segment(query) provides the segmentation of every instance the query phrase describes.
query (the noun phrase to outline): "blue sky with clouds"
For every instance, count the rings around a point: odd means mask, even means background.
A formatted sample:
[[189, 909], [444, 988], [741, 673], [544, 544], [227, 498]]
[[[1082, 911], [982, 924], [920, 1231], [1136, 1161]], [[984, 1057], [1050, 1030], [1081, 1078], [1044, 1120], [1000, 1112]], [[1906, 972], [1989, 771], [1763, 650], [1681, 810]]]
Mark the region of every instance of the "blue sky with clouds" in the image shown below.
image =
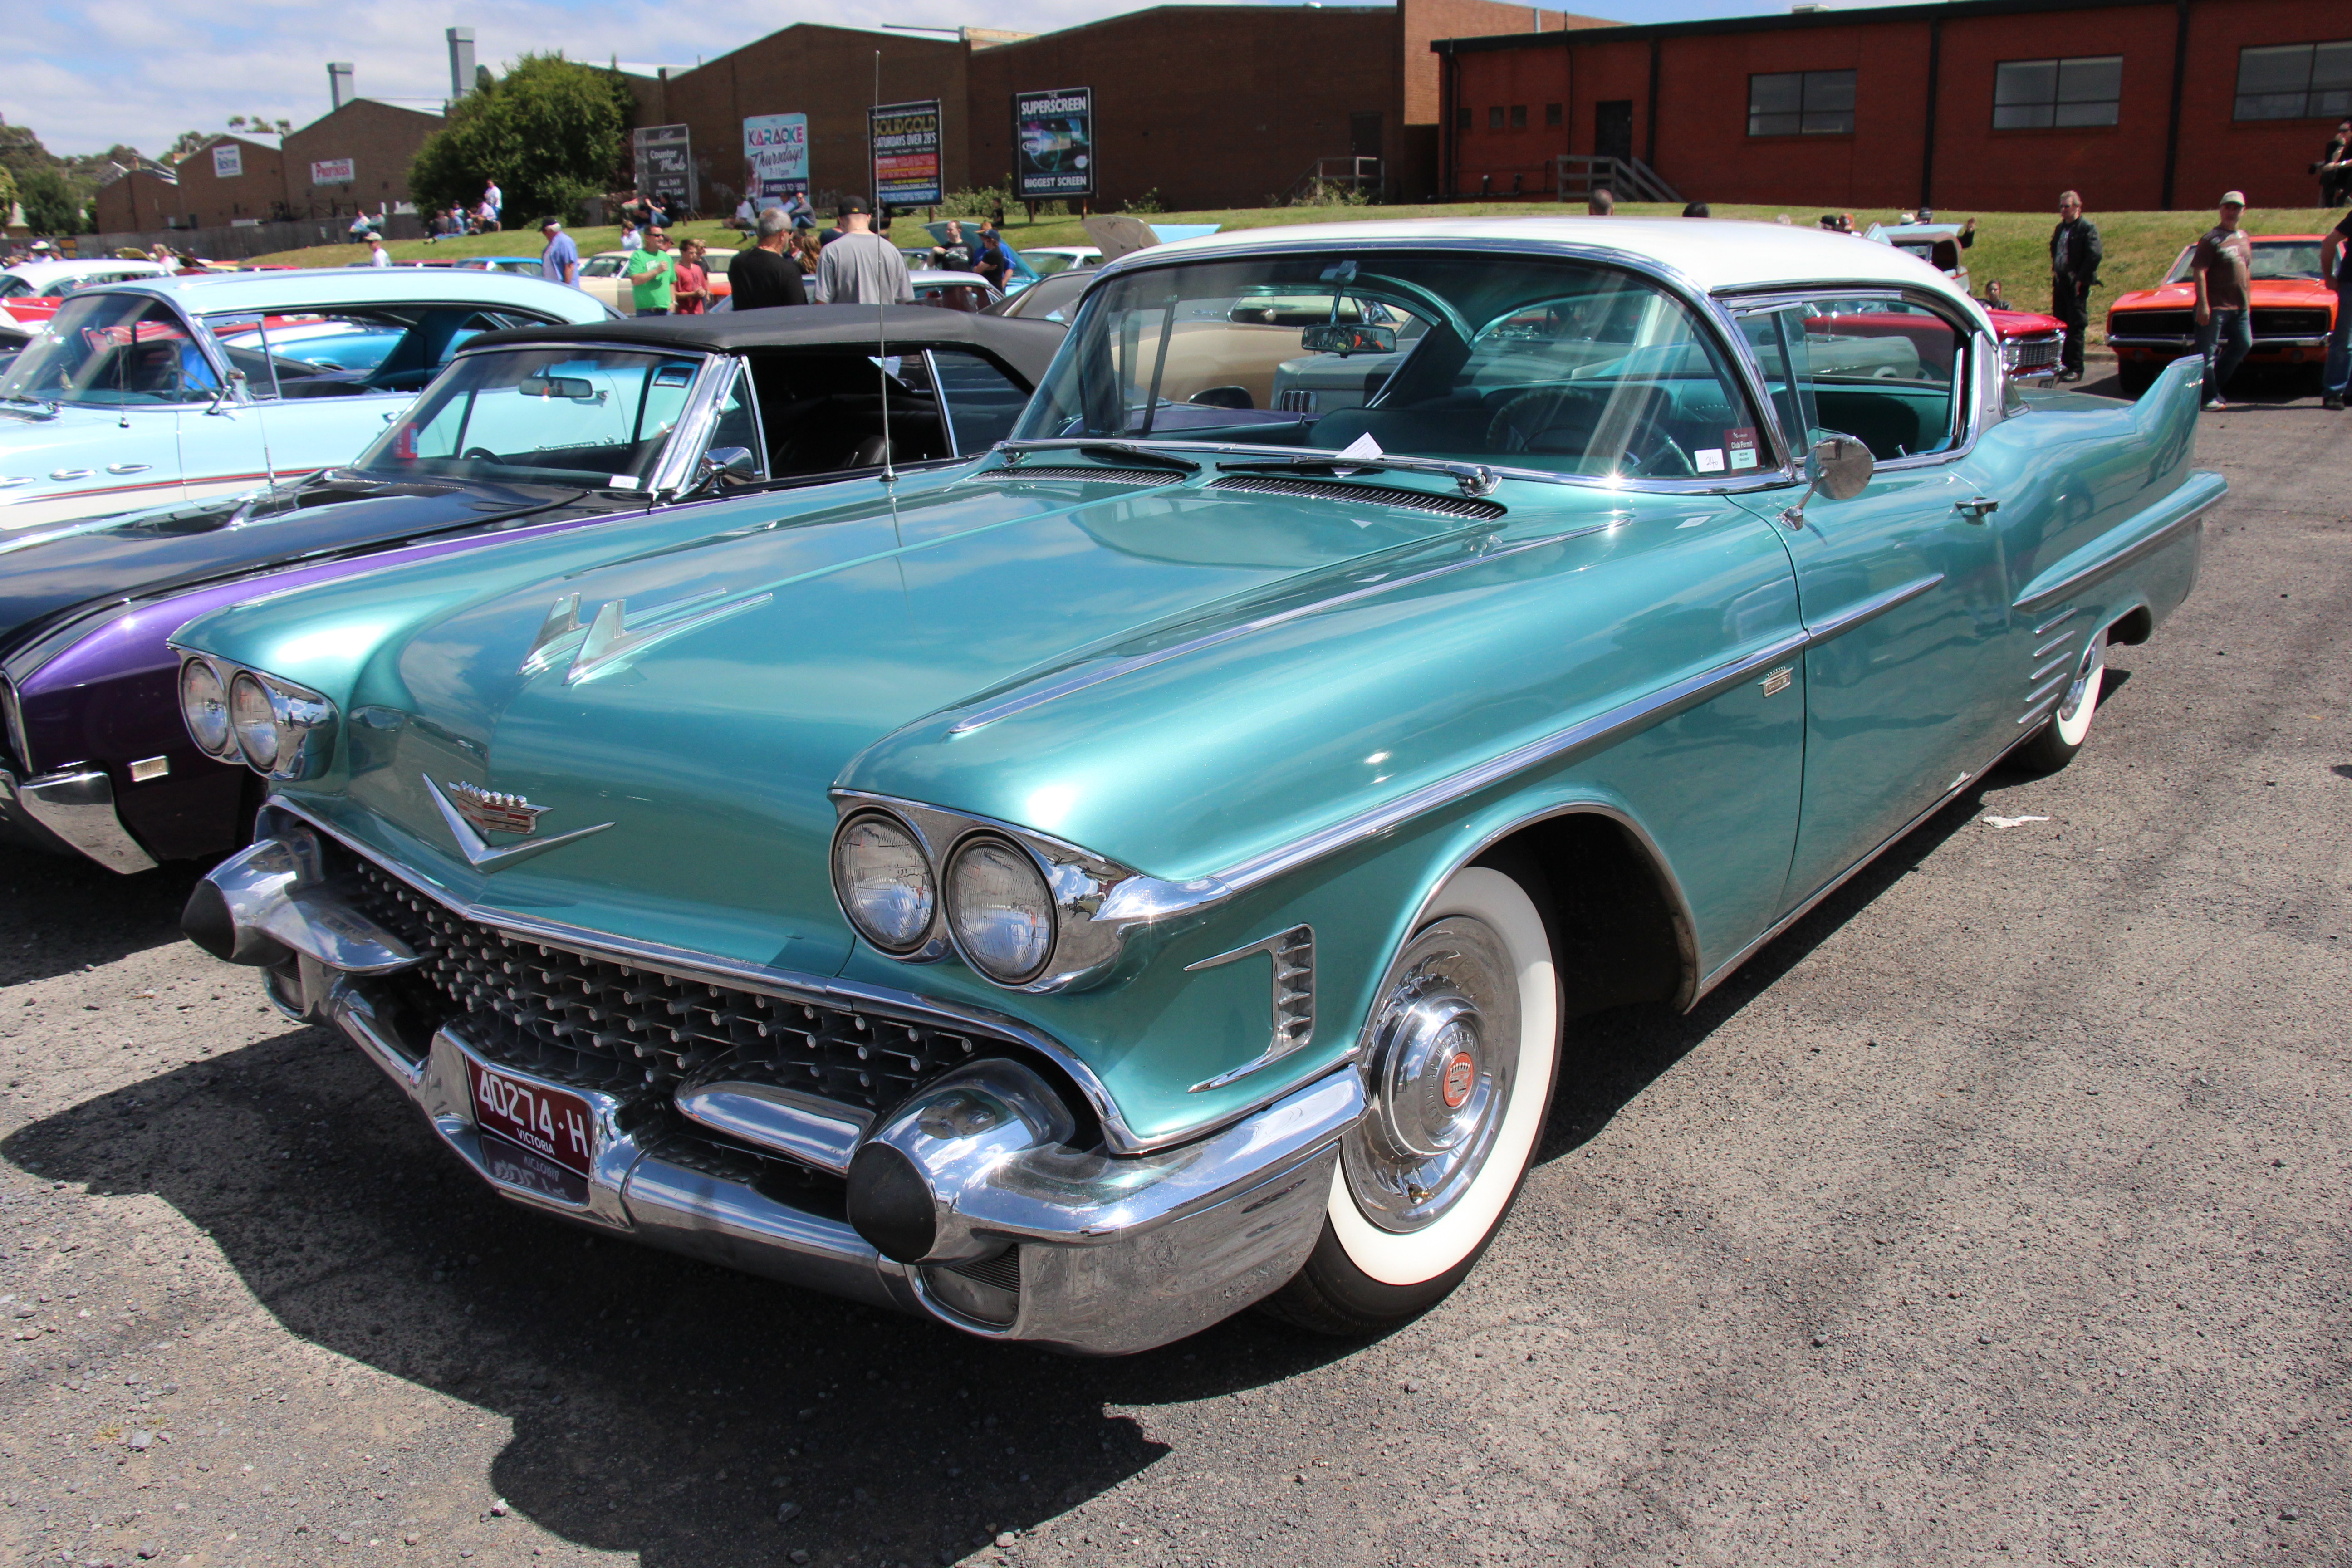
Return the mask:
[[[262, 115], [303, 124], [327, 110], [326, 61], [352, 60], [362, 95], [437, 102], [448, 88], [444, 28], [472, 26], [479, 60], [494, 65], [527, 52], [560, 49], [576, 58], [691, 65], [799, 20], [877, 28], [885, 22], [1047, 31], [1140, 7], [1116, 0], [844, 0], [831, 8], [780, 6], [759, 0], [674, 0], [662, 5], [616, 0], [446, 0], [437, 6], [400, 0], [237, 0], [223, 5], [174, 5], [148, 0], [37, 0], [11, 9], [9, 69], [0, 76], [0, 117], [33, 128], [54, 152], [80, 154], [125, 142], [152, 154], [169, 145], [181, 130], [221, 131], [228, 115]], [[1786, 11], [1786, 0], [1593, 0], [1559, 7], [1633, 23]]]

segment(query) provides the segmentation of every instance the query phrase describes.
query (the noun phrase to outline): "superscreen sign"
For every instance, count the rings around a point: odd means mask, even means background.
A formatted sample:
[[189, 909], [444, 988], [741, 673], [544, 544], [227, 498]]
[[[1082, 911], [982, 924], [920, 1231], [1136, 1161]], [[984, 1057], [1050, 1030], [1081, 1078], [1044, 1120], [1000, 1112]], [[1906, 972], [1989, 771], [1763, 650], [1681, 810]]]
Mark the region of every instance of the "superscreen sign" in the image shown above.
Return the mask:
[[943, 199], [941, 114], [939, 100], [873, 107], [869, 112], [877, 206], [908, 207], [937, 205]]
[[1013, 139], [1016, 151], [1015, 196], [1029, 201], [1093, 196], [1096, 193], [1091, 88], [1076, 88], [1014, 94], [1013, 104]]
[[745, 160], [749, 173], [748, 190], [757, 200], [780, 199], [795, 192], [805, 193], [809, 188], [807, 117], [803, 112], [748, 117], [743, 121]]

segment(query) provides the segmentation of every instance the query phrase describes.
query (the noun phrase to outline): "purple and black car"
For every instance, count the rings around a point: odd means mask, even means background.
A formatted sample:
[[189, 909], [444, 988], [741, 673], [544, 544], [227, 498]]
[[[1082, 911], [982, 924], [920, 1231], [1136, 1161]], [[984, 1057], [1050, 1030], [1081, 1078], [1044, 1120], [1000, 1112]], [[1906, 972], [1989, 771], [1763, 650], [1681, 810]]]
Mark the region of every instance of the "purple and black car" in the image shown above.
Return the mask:
[[41, 847], [79, 853], [120, 873], [226, 851], [247, 837], [258, 779], [195, 750], [179, 716], [178, 661], [165, 639], [188, 620], [216, 608], [441, 553], [499, 545], [727, 494], [847, 480], [883, 468], [957, 463], [1008, 434], [1064, 335], [1060, 326], [911, 307], [812, 307], [508, 331], [475, 339], [355, 462], [287, 486], [194, 506], [120, 515], [0, 537], [0, 828]]

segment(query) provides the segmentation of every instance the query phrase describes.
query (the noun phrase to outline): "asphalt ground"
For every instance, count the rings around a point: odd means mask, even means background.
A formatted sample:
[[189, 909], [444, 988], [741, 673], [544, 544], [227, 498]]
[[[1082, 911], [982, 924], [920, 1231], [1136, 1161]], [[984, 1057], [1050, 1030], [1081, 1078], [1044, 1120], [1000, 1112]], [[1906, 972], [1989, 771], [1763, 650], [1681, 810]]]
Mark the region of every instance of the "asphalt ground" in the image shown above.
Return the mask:
[[1687, 1017], [1629, 1009], [1577, 1028], [1538, 1168], [1482, 1268], [1438, 1310], [1376, 1343], [1329, 1342], [1249, 1316], [1151, 1355], [1096, 1363], [1007, 1348], [578, 1233], [499, 1202], [462, 1173], [354, 1049], [264, 1010], [251, 980], [177, 940], [186, 868], [125, 879], [63, 860], [0, 857], [0, 1548], [23, 1563], [205, 1564], [634, 1563], [684, 1568], [773, 1563], [2332, 1563], [2352, 1540], [2347, 1215], [2352, 674], [2352, 418], [2282, 394], [2203, 423], [2199, 458], [2230, 475], [2195, 597], [2150, 645], [2124, 649], [2091, 745], [2059, 776], [1995, 775], [1783, 937]]

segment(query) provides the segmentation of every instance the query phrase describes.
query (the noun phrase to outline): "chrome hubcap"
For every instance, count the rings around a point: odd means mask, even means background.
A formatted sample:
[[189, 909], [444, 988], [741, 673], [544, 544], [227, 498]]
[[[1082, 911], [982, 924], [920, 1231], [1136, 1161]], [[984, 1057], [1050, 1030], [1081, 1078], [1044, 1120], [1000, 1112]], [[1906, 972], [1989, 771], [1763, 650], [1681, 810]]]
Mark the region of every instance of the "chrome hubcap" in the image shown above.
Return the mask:
[[1343, 1163], [1357, 1206], [1374, 1225], [1393, 1232], [1415, 1231], [1437, 1220], [1474, 1185], [1500, 1128], [1516, 1069], [1520, 1019], [1515, 973], [1503, 943], [1482, 921], [1457, 916], [1441, 921], [1413, 938], [1402, 955], [1372, 1032], [1369, 1113], [1343, 1145]]

